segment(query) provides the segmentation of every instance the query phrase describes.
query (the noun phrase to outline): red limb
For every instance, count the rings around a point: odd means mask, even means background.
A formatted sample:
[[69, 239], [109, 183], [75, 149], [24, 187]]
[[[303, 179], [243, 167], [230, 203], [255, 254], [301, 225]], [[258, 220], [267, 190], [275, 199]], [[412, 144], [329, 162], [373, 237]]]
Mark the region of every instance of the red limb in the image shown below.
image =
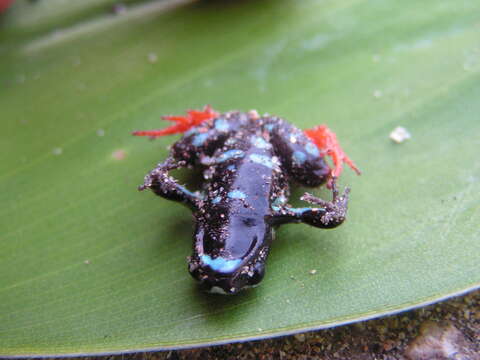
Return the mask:
[[13, 1], [14, 0], [0, 0], [0, 13], [4, 11], [10, 6]]
[[153, 138], [172, 134], [183, 133], [207, 120], [212, 119], [220, 115], [215, 111], [208, 105], [204, 107], [203, 111], [195, 110], [188, 110], [186, 116], [163, 116], [162, 119], [174, 122], [175, 124], [163, 129], [158, 130], [142, 131], [137, 131], [133, 132], [133, 135], [138, 136], [149, 136]]
[[321, 152], [321, 156], [330, 156], [335, 166], [331, 173], [331, 177], [328, 181], [327, 186], [330, 187], [332, 177], [338, 178], [343, 169], [343, 163], [345, 163], [359, 175], [361, 174], [360, 170], [356, 166], [352, 160], [347, 156], [339, 144], [335, 133], [330, 130], [326, 125], [322, 125], [309, 129], [303, 131], [316, 145]]

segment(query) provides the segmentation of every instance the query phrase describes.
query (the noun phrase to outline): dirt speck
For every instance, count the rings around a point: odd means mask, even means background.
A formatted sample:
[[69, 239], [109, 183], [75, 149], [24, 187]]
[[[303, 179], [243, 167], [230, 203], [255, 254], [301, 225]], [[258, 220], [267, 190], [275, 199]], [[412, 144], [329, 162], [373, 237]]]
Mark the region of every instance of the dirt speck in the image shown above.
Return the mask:
[[124, 15], [127, 11], [128, 10], [126, 5], [122, 3], [116, 3], [118, 4], [114, 4], [112, 8], [112, 12], [116, 15]]
[[301, 334], [295, 334], [294, 337], [297, 341], [301, 342], [305, 342], [306, 338], [304, 333], [299, 333]]
[[156, 54], [152, 52], [148, 54], [148, 61], [153, 64], [154, 62], [155, 64], [158, 60], [158, 58], [157, 54]]
[[115, 150], [112, 154], [112, 158], [115, 160], [119, 160], [117, 161], [124, 160], [126, 157], [126, 151], [121, 149], [117, 149], [119, 150]]

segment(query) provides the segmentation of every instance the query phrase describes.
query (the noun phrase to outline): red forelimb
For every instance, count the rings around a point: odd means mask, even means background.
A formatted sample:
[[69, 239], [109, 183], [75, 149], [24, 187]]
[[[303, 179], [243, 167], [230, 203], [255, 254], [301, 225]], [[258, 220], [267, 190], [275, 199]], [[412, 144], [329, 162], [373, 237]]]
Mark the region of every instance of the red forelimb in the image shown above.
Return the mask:
[[[354, 163], [345, 153], [338, 142], [336, 134], [329, 129], [326, 125], [322, 125], [309, 129], [303, 131], [316, 145], [320, 151], [322, 156], [330, 156], [334, 165], [331, 175], [333, 177], [338, 178], [343, 169], [343, 163], [345, 163], [359, 175], [361, 173]], [[328, 184], [330, 184], [330, 180]]]
[[155, 138], [162, 136], [175, 134], [179, 133], [183, 133], [187, 131], [193, 127], [199, 125], [205, 121], [217, 117], [218, 113], [212, 109], [208, 104], [202, 111], [196, 110], [188, 110], [186, 116], [163, 116], [162, 119], [174, 122], [175, 124], [163, 129], [156, 130], [142, 131], [137, 131], [133, 132], [133, 135], [138, 136], [147, 136]]

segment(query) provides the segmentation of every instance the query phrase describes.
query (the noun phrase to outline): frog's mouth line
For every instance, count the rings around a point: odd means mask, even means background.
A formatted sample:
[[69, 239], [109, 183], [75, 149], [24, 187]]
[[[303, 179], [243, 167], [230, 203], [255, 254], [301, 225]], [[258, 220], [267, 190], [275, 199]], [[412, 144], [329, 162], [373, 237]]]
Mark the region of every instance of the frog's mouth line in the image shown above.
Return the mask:
[[205, 291], [212, 294], [227, 295], [234, 295], [241, 291], [250, 289], [258, 286], [261, 284], [257, 283], [259, 284], [251, 285], [246, 285], [239, 289], [235, 289], [237, 290], [233, 292], [228, 292], [226, 291], [222, 288], [218, 286], [213, 286], [209, 289], [205, 289]]
[[264, 272], [261, 269], [260, 274], [255, 268], [255, 263], [245, 266], [241, 266], [230, 272], [222, 273], [215, 270], [211, 266], [200, 261], [200, 257], [197, 257], [197, 266], [189, 266], [190, 273], [195, 280], [199, 282], [201, 288], [205, 291], [211, 293], [232, 295], [244, 290], [258, 286], [262, 280]]

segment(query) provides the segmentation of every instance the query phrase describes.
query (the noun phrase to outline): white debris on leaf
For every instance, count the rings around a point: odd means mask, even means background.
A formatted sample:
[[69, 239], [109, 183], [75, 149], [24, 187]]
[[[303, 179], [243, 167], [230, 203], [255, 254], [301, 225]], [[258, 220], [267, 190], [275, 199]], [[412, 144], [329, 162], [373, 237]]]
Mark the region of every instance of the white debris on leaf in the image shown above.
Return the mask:
[[389, 136], [394, 142], [398, 143], [402, 143], [407, 140], [411, 138], [411, 135], [409, 131], [403, 127], [399, 126], [398, 126], [391, 132]]
[[63, 149], [59, 147], [57, 147], [52, 150], [53, 155], [61, 155], [63, 153]]
[[153, 64], [157, 62], [158, 58], [157, 54], [152, 52], [148, 54], [148, 61]]

